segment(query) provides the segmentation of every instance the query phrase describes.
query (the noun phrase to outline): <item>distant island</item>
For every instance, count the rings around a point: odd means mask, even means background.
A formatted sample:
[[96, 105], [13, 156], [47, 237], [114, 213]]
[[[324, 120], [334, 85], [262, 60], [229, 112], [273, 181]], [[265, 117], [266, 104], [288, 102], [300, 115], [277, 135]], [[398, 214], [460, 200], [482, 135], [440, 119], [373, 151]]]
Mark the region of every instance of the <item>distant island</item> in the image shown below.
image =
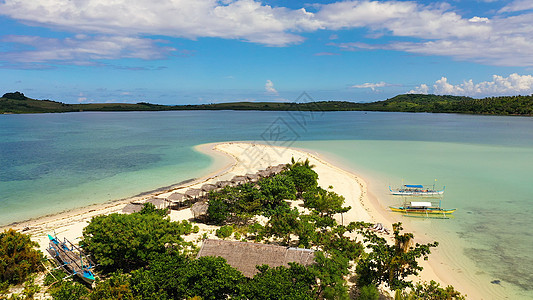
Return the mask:
[[360, 103], [345, 101], [321, 101], [300, 103], [282, 102], [237, 102], [191, 105], [163, 105], [140, 102], [135, 104], [111, 103], [70, 104], [49, 100], [39, 100], [28, 98], [21, 92], [5, 93], [0, 100], [0, 113], [6, 114], [41, 113], [55, 113], [89, 111], [165, 111], [188, 110], [245, 110], [268, 111], [370, 111], [405, 112], [452, 113], [533, 116], [533, 95], [525, 96], [510, 96], [490, 97], [479, 99], [464, 96], [413, 94], [402, 94], [386, 100], [366, 103]]

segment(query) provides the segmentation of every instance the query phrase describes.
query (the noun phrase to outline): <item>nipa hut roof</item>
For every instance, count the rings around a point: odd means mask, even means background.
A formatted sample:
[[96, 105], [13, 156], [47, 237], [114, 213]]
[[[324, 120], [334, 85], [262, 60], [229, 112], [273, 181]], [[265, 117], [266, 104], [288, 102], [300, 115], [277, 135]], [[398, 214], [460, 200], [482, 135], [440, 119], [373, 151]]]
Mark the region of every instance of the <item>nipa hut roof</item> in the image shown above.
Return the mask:
[[264, 244], [231, 241], [207, 239], [205, 239], [197, 257], [210, 256], [219, 256], [225, 258], [230, 265], [240, 271], [247, 277], [253, 277], [258, 271], [255, 266], [265, 264], [271, 267], [284, 266], [288, 266], [288, 262], [295, 262], [306, 266], [314, 263], [314, 251], [309, 249], [295, 248]]
[[217, 187], [222, 188], [231, 184], [231, 181], [220, 181], [216, 183]]
[[176, 193], [172, 193], [169, 197], [165, 198], [169, 201], [174, 202], [180, 202], [184, 200], [185, 199], [185, 195], [184, 194], [175, 192]]
[[235, 183], [244, 182], [246, 181], [246, 177], [244, 176], [234, 176], [232, 180], [231, 181]]
[[261, 177], [265, 178], [270, 176], [271, 174], [272, 176], [272, 172], [269, 170], [259, 170], [257, 174]]
[[187, 196], [192, 197], [197, 197], [203, 192], [199, 189], [190, 189], [185, 192], [186, 197]]
[[162, 198], [151, 198], [146, 201], [146, 203], [150, 203], [152, 204], [158, 209], [166, 208], [168, 204], [167, 200]]
[[198, 202], [194, 204], [193, 204], [191, 208], [194, 218], [198, 219], [199, 218], [206, 215], [208, 210], [208, 203], [206, 202]]
[[259, 175], [257, 175], [259, 174], [249, 173], [245, 175], [247, 179], [253, 181], [258, 179], [259, 177]]
[[129, 203], [122, 209], [122, 213], [127, 214], [129, 214], [141, 211], [143, 207], [143, 204], [137, 203]]
[[201, 188], [202, 191], [207, 192], [214, 190], [218, 187], [217, 186], [213, 184], [204, 184]]

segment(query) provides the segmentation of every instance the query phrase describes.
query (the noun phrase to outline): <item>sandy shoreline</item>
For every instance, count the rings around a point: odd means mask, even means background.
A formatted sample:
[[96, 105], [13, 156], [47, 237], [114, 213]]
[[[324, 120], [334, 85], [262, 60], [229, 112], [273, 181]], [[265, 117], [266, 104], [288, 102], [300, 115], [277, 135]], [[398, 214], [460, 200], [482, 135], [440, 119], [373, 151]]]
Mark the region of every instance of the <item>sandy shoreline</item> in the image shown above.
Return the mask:
[[[286, 148], [242, 142], [227, 142], [223, 143], [198, 145], [195, 149], [209, 155], [215, 159], [214, 165], [217, 170], [201, 178], [157, 190], [130, 198], [85, 207], [38, 218], [1, 227], [0, 231], [6, 228], [12, 228], [32, 235], [32, 239], [38, 242], [42, 251], [46, 249], [48, 243], [47, 234], [54, 233], [61, 237], [65, 237], [75, 243], [82, 234], [83, 229], [94, 216], [120, 212], [125, 205], [131, 202], [138, 201], [152, 197], [164, 198], [176, 191], [199, 187], [206, 183], [212, 183], [223, 180], [230, 180], [233, 176], [256, 172], [269, 166], [289, 162], [293, 156], [297, 160], [304, 160], [308, 158], [319, 176], [319, 185], [325, 188], [333, 186], [335, 192], [345, 197], [347, 206], [352, 206], [351, 210], [339, 217], [338, 221], [346, 224], [352, 221], [362, 221], [376, 223], [381, 223], [390, 230], [393, 223], [398, 221], [398, 217], [387, 212], [374, 195], [368, 193], [367, 184], [362, 178], [337, 166], [319, 154], [303, 149]], [[424, 269], [417, 279], [426, 281], [434, 280], [444, 285], [452, 285], [458, 290], [467, 295], [472, 299], [483, 299], [476, 289], [460, 281], [444, 266], [442, 262], [431, 255], [429, 262], [421, 262]], [[179, 211], [172, 211], [171, 220], [189, 219], [192, 215], [189, 209]], [[415, 231], [415, 242], [428, 242], [419, 240]], [[202, 226], [206, 231], [211, 228], [207, 226]]]

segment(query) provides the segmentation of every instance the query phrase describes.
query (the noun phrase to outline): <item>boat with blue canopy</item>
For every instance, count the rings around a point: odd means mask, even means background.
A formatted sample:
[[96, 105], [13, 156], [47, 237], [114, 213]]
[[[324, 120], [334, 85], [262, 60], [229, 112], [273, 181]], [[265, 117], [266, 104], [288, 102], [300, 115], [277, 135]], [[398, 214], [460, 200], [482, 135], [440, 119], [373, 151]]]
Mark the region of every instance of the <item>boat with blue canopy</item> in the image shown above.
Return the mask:
[[445, 186], [440, 190], [436, 190], [435, 185], [431, 186], [426, 186], [418, 184], [403, 184], [400, 188], [394, 189], [389, 186], [389, 189], [392, 195], [403, 196], [436, 196], [444, 194]]

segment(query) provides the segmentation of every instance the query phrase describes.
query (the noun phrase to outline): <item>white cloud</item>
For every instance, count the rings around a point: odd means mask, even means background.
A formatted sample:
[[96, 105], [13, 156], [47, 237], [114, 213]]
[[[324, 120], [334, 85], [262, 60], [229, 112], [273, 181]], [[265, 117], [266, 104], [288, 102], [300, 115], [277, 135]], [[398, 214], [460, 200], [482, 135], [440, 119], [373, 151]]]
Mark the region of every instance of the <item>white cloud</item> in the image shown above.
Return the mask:
[[474, 23], [487, 23], [491, 21], [487, 18], [485, 17], [481, 17], [475, 16], [470, 19], [467, 21]]
[[[432, 87], [431, 93], [435, 94], [446, 95], [477, 96], [489, 96], [508, 95], [529, 94], [533, 93], [533, 75], [521, 75], [514, 73], [506, 77], [498, 75], [493, 75], [492, 81], [486, 81], [475, 83], [471, 79], [460, 84], [453, 84], [449, 83], [447, 78], [443, 77], [435, 82]], [[426, 94], [430, 92], [430, 88], [424, 83], [408, 93], [419, 93]]]
[[350, 87], [355, 88], [369, 88], [373, 91], [374, 91], [378, 90], [376, 89], [382, 87], [390, 86], [392, 85], [384, 82], [379, 82], [377, 83], [366, 83], [358, 85], [353, 85]]
[[[514, 0], [490, 18], [477, 16], [466, 18], [449, 5], [438, 2], [426, 5], [411, 1], [379, 1], [363, 0], [341, 1], [325, 4], [312, 4], [315, 13], [306, 10], [267, 5], [258, 0], [112, 0], [44, 0], [40, 1], [20, 0], [0, 0], [0, 14], [31, 25], [36, 25], [69, 32], [88, 34], [93, 37], [80, 36], [72, 40], [85, 40], [82, 46], [93, 57], [132, 57], [149, 59], [168, 56], [173, 50], [155, 46], [156, 42], [141, 38], [153, 35], [193, 39], [208, 37], [243, 40], [268, 46], [285, 46], [304, 42], [303, 32], [363, 28], [368, 30], [367, 38], [379, 38], [392, 36], [409, 38], [410, 42], [393, 42], [383, 45], [377, 43], [365, 48], [360, 40], [353, 42], [366, 50], [379, 48], [428, 55], [439, 55], [486, 64], [508, 66], [533, 66], [533, 20], [533, 0]], [[100, 39], [125, 39], [127, 38], [145, 41], [139, 54], [124, 49], [102, 54], [96, 42]], [[22, 53], [30, 59], [43, 57], [46, 47], [38, 45], [36, 53], [28, 50]], [[79, 52], [65, 40], [56, 42], [65, 44], [67, 56]], [[116, 47], [121, 45], [116, 41], [110, 41]], [[339, 37], [334, 32], [330, 38]]]
[[0, 14], [29, 23], [58, 28], [68, 31], [100, 33], [114, 35], [160, 35], [193, 39], [200, 37], [215, 37], [231, 39], [240, 39], [272, 46], [281, 46], [303, 41], [303, 37], [288, 31], [316, 30], [319, 26], [313, 15], [304, 9], [294, 10], [282, 7], [272, 7], [253, 0], [242, 0], [219, 2], [215, 0], [163, 0], [159, 1], [143, 0], [80, 0], [74, 1], [64, 0], [31, 1], [19, 0], [6, 0], [0, 3]]
[[425, 84], [421, 84], [421, 85], [412, 90], [409, 91], [408, 94], [428, 94], [429, 92], [429, 87]]
[[515, 0], [498, 11], [501, 13], [510, 12], [515, 12], [529, 10], [533, 9], [533, 1], [529, 0]]
[[278, 91], [274, 88], [274, 85], [272, 81], [271, 80], [267, 80], [265, 84], [265, 88], [266, 92], [271, 94], [278, 95]]
[[133, 58], [144, 59], [159, 59], [177, 50], [170, 47], [163, 47], [158, 45], [159, 40], [144, 39], [140, 38], [112, 36], [103, 36], [91, 37], [83, 35], [78, 35], [73, 38], [58, 39], [54, 38], [45, 38], [33, 36], [23, 36], [11, 35], [3, 38], [2, 43], [10, 42], [30, 46], [32, 50], [27, 50], [8, 52], [3, 52], [1, 60], [8, 60], [13, 63], [44, 63], [48, 62], [69, 63], [79, 65], [86, 65], [95, 64], [95, 61], [105, 59]]

